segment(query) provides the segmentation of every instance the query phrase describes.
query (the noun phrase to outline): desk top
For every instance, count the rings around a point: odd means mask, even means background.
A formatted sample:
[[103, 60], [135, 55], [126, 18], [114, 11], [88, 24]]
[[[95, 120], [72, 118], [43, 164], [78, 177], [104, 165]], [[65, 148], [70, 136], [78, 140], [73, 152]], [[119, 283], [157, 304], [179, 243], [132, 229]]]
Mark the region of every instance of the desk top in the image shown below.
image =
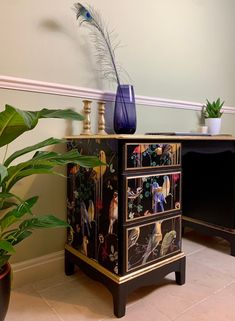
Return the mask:
[[217, 141], [235, 141], [235, 136], [225, 135], [203, 136], [192, 136], [164, 135], [139, 135], [141, 134], [125, 135], [110, 134], [106, 135], [78, 135], [66, 136], [65, 139], [91, 139], [89, 138], [98, 139], [126, 139], [130, 140], [134, 139], [147, 140], [168, 140], [172, 141], [193, 140]]

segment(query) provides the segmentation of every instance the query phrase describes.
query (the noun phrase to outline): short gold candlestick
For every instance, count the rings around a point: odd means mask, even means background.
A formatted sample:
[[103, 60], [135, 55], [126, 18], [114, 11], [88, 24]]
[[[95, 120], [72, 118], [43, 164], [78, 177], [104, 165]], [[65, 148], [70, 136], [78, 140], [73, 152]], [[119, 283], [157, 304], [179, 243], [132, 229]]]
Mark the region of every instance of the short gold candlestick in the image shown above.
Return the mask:
[[88, 100], [83, 100], [84, 105], [83, 108], [85, 119], [83, 121], [83, 132], [82, 130], [81, 135], [92, 135], [91, 130], [91, 122], [90, 117], [91, 109], [91, 105], [92, 101]]
[[99, 101], [98, 104], [98, 134], [101, 135], [107, 135], [107, 132], [105, 130], [105, 116], [104, 118], [105, 110], [105, 103], [101, 101]]

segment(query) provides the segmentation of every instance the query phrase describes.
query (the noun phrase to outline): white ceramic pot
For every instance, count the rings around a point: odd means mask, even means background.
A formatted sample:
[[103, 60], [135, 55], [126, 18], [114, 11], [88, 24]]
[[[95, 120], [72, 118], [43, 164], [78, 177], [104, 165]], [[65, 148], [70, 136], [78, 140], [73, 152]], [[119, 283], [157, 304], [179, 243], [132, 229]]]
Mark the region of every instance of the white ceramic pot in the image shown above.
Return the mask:
[[208, 126], [208, 133], [212, 135], [216, 135], [220, 133], [221, 125], [221, 118], [206, 118], [205, 121], [205, 125]]

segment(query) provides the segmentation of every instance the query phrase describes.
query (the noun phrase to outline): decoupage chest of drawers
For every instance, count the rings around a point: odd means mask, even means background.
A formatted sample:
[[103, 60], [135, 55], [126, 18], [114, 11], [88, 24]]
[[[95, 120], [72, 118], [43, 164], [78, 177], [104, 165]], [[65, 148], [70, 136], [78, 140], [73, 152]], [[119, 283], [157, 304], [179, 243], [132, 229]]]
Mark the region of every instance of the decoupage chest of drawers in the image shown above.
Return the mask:
[[175, 271], [176, 283], [185, 284], [185, 256], [181, 249], [181, 143], [161, 140], [154, 137], [141, 136], [109, 135], [106, 136], [80, 136], [67, 138], [68, 150], [75, 148], [83, 155], [97, 155], [105, 165], [89, 169], [72, 164], [68, 165], [68, 193], [67, 197], [68, 221], [73, 229], [68, 231], [67, 243], [65, 249], [65, 271], [67, 275], [74, 273], [74, 265], [77, 265], [93, 278], [101, 282], [109, 289], [113, 296], [114, 314], [118, 317], [125, 315], [126, 298], [130, 292], [140, 287], [157, 283], [165, 276]]

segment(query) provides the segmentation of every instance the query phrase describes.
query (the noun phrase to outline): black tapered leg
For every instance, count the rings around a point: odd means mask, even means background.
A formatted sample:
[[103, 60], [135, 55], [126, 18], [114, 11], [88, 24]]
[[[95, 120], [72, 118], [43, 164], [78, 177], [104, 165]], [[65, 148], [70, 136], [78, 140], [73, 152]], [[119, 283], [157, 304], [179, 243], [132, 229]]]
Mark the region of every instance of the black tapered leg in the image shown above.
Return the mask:
[[183, 225], [181, 231], [181, 236], [183, 237], [185, 233], [185, 227]]
[[114, 311], [114, 315], [119, 318], [123, 317], [125, 315], [126, 305], [127, 294], [125, 289], [126, 285], [125, 284], [123, 285], [119, 285], [114, 288], [112, 292], [113, 300]]
[[235, 256], [235, 237], [232, 241], [231, 239], [230, 245], [231, 243], [231, 256]]
[[176, 282], [177, 284], [181, 285], [185, 284], [185, 272], [186, 262], [186, 258], [184, 258], [186, 257], [182, 258], [180, 262], [180, 266], [179, 271], [177, 271], [175, 272]]
[[75, 266], [73, 262], [71, 262], [70, 256], [67, 252], [66, 250], [65, 252], [65, 258], [64, 263], [65, 273], [67, 276], [72, 275], [74, 274], [75, 270]]

